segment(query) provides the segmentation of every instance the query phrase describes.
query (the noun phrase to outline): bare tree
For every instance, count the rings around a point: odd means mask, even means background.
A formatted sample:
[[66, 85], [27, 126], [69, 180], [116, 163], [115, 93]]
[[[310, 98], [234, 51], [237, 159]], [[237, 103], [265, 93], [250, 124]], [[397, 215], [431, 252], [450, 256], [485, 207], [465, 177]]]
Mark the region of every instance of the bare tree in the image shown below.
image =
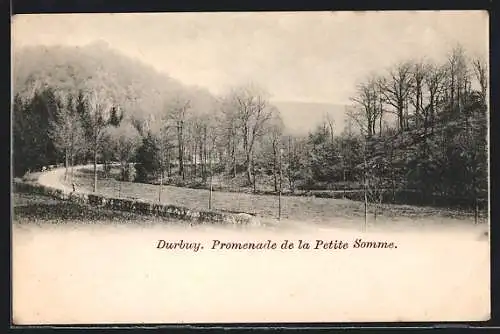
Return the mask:
[[458, 44], [451, 50], [448, 59], [447, 73], [448, 75], [448, 86], [451, 105], [451, 109], [457, 112], [461, 112], [466, 101], [463, 100], [467, 98], [467, 93], [470, 89], [470, 74], [468, 69], [465, 51], [462, 45]]
[[69, 167], [73, 165], [75, 155], [85, 146], [85, 133], [79, 116], [76, 112], [73, 100], [69, 95], [66, 101], [61, 102], [62, 106], [57, 107], [55, 118], [49, 123], [49, 135], [57, 149], [64, 152], [65, 160], [65, 180], [67, 179]]
[[[203, 137], [204, 129], [206, 125], [203, 118], [197, 115], [192, 118], [192, 131], [193, 129], [192, 138], [193, 163], [194, 173], [194, 177], [198, 177], [198, 170], [201, 174], [204, 178], [205, 169], [204, 171], [203, 141]], [[201, 167], [199, 171], [198, 167], [199, 163]]]
[[335, 131], [335, 122], [333, 118], [330, 113], [326, 113], [325, 116], [325, 120], [328, 125], [330, 134], [331, 145], [332, 144], [334, 143]]
[[156, 145], [158, 149], [157, 155], [158, 161], [158, 174], [160, 183], [159, 186], [159, 194], [158, 198], [161, 202], [161, 195], [165, 177], [165, 171], [169, 170], [171, 162], [170, 159], [171, 153], [170, 155], [171, 150], [175, 148], [174, 141], [175, 140], [177, 127], [168, 122], [168, 115], [160, 120], [152, 129], [151, 133], [152, 133], [155, 139]]
[[226, 168], [228, 172], [233, 178], [236, 177], [237, 171], [237, 153], [240, 142], [239, 134], [240, 132], [240, 123], [238, 119], [238, 110], [235, 102], [230, 95], [229, 97], [220, 99], [220, 108], [222, 129], [223, 133], [222, 137], [226, 147], [227, 155]]
[[424, 87], [426, 70], [425, 65], [423, 61], [418, 61], [413, 64], [413, 78], [412, 93], [410, 98], [415, 112], [415, 125], [418, 127], [422, 123], [424, 116], [423, 117], [424, 93]]
[[402, 131], [408, 129], [408, 102], [412, 89], [413, 84], [412, 65], [410, 62], [401, 62], [393, 68], [389, 70], [388, 79], [384, 81], [382, 92], [385, 98], [385, 102], [394, 107], [398, 120], [399, 130]]
[[262, 135], [263, 125], [272, 117], [272, 109], [268, 107], [268, 102], [266, 98], [266, 94], [260, 89], [253, 85], [246, 85], [248, 86], [239, 87], [232, 92], [232, 99], [236, 105], [239, 125], [243, 141], [243, 148], [245, 155], [245, 163], [247, 180], [250, 185], [252, 182], [252, 176], [253, 162], [254, 146], [256, 139]]
[[474, 73], [476, 79], [480, 87], [481, 97], [485, 104], [487, 100], [488, 80], [488, 71], [486, 62], [482, 59], [478, 57], [472, 60]]
[[177, 135], [178, 163], [179, 167], [178, 171], [178, 175], [184, 179], [185, 177], [184, 163], [185, 147], [185, 133], [184, 133], [186, 125], [188, 111], [190, 110], [191, 106], [191, 102], [189, 98], [185, 96], [178, 95], [166, 103], [167, 112], [171, 119], [175, 124]]
[[86, 120], [90, 142], [92, 146], [94, 169], [94, 174], [93, 191], [97, 192], [97, 165], [99, 150], [103, 137], [104, 131], [108, 125], [108, 121], [111, 110], [114, 106], [114, 102], [111, 96], [107, 91], [105, 87], [98, 83], [88, 88], [85, 93], [85, 100], [88, 113], [87, 114]]
[[427, 131], [428, 126], [431, 125], [431, 131], [433, 131], [434, 124], [434, 120], [436, 115], [437, 106], [445, 89], [445, 80], [446, 72], [445, 68], [441, 66], [437, 66], [433, 64], [428, 64], [426, 67], [424, 78], [428, 93], [428, 104], [423, 109], [424, 127]]
[[[357, 108], [350, 111], [350, 115], [367, 134], [369, 136], [373, 136], [376, 132], [376, 127], [377, 119], [381, 119], [382, 115], [382, 99], [380, 93], [381, 78], [371, 76], [366, 81], [362, 82], [357, 85], [356, 95], [350, 98]], [[328, 123], [330, 126], [332, 131], [333, 131], [330, 120]]]
[[265, 140], [267, 145], [266, 146], [270, 147], [272, 156], [271, 158], [272, 162], [273, 179], [274, 185], [274, 189], [277, 193], [279, 182], [279, 156], [280, 150], [282, 146], [282, 139], [284, 128], [284, 124], [279, 112], [280, 111], [276, 109], [273, 113], [272, 117], [269, 121], [265, 126]]

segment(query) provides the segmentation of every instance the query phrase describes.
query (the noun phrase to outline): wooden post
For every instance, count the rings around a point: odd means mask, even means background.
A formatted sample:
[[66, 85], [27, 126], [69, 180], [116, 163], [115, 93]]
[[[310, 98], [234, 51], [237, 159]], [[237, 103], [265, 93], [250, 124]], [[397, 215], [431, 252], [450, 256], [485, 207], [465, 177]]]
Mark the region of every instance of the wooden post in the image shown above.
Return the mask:
[[209, 150], [209, 163], [210, 179], [209, 184], [210, 182], [209, 191], [209, 210], [213, 209], [212, 208], [212, 195], [213, 181], [212, 162], [212, 152], [213, 151]]
[[364, 159], [364, 215], [365, 213], [364, 222], [364, 227], [363, 231], [366, 231], [367, 227], [368, 208], [367, 191], [367, 163], [366, 158], [367, 140], [365, 136], [364, 151], [363, 155]]
[[72, 153], [71, 158], [71, 162], [70, 177], [70, 181], [73, 185], [74, 179], [74, 154]]
[[478, 224], [479, 212], [479, 208], [477, 195], [475, 196], [474, 205], [474, 214], [475, 220], [474, 218], [475, 224]]
[[65, 151], [65, 169], [64, 180], [66, 181], [68, 177], [69, 160], [68, 148], [66, 148]]
[[292, 192], [294, 192], [294, 186], [291, 180], [292, 176], [292, 165], [291, 160], [292, 162], [291, 143], [291, 137], [289, 134], [288, 139], [288, 177], [289, 181], [288, 181], [291, 193]]
[[161, 202], [161, 194], [162, 190], [163, 176], [163, 170], [161, 166], [160, 168], [160, 181], [159, 190], [158, 201]]
[[282, 186], [282, 155], [283, 149], [280, 148], [279, 163], [279, 188], [278, 205], [279, 209], [278, 216], [278, 220], [281, 220], [281, 204]]
[[98, 181], [97, 172], [97, 159], [98, 155], [97, 146], [97, 140], [96, 138], [94, 145], [95, 145], [94, 150], [94, 173], [93, 190], [94, 194], [97, 190], [97, 179]]

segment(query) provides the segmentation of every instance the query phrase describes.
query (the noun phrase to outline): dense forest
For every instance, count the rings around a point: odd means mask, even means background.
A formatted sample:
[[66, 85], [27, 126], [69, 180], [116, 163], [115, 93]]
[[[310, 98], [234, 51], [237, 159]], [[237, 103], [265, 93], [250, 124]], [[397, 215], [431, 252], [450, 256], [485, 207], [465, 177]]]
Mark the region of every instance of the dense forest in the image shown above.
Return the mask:
[[[270, 101], [268, 92], [253, 84], [235, 87], [224, 96], [214, 96], [202, 88], [186, 86], [146, 65], [117, 53], [101, 42], [84, 47], [32, 47], [16, 50], [14, 56], [14, 88], [13, 111], [14, 173], [19, 176], [47, 165], [63, 164], [67, 167], [83, 163], [104, 164], [106, 172], [110, 170], [111, 162], [119, 163], [121, 180], [203, 187], [216, 181], [221, 188], [271, 192], [298, 193], [310, 190], [360, 190], [367, 201], [446, 205], [468, 205], [477, 209], [487, 197], [488, 185], [487, 135], [488, 69], [484, 60], [471, 58], [460, 45], [452, 49], [444, 63], [408, 60], [361, 79], [352, 97], [352, 106], [347, 107], [348, 121], [341, 127], [327, 114], [321, 124], [307, 135], [295, 135], [287, 132], [279, 111]], [[98, 187], [96, 166], [94, 192]]]

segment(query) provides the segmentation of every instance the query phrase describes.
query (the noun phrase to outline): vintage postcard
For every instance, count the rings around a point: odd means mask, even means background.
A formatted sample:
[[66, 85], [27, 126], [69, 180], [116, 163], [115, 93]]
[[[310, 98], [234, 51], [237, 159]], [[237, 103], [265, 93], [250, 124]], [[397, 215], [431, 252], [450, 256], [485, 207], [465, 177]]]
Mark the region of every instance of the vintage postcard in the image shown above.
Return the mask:
[[12, 211], [12, 312], [14, 325], [157, 323], [401, 322], [481, 321], [490, 318], [489, 168], [489, 19], [486, 11], [377, 11], [369, 12], [247, 12], [16, 15], [12, 19]]

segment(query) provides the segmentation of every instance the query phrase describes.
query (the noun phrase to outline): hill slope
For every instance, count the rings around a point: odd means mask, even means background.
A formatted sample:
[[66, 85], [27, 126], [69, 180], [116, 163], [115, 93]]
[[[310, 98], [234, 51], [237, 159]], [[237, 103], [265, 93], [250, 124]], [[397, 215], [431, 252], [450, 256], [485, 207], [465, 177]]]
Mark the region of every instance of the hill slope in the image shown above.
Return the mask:
[[[210, 112], [214, 98], [205, 88], [188, 86], [164, 73], [159, 72], [152, 67], [136, 59], [132, 59], [109, 47], [106, 43], [98, 41], [83, 47], [69, 46], [32, 46], [15, 49], [13, 56], [13, 84], [14, 94], [18, 93], [22, 96], [29, 97], [36, 91], [46, 86], [52, 87], [59, 91], [76, 93], [79, 89], [84, 89], [89, 80], [99, 80], [105, 86], [110, 89], [115, 97], [125, 109], [126, 117], [143, 118], [161, 113], [166, 100], [177, 95], [187, 96], [191, 99], [194, 109], [200, 112]], [[287, 132], [295, 134], [306, 134], [324, 119], [326, 113], [330, 113], [336, 124], [338, 129], [342, 128], [345, 117], [345, 106], [336, 104], [284, 101], [271, 101], [280, 110]]]
[[139, 118], [161, 112], [165, 101], [169, 98], [180, 95], [186, 95], [193, 100], [193, 105], [200, 108], [208, 106], [213, 98], [207, 90], [197, 87], [188, 87], [164, 73], [160, 73], [153, 68], [135, 59], [130, 58], [110, 48], [106, 43], [96, 42], [84, 47], [66, 46], [36, 46], [26, 47], [14, 50], [13, 59], [13, 85], [14, 93], [26, 97], [32, 96], [34, 92], [44, 87], [49, 86], [60, 92], [70, 92], [74, 94], [81, 89], [85, 89], [89, 82], [97, 82], [111, 92], [113, 96], [125, 109], [127, 116], [133, 114], [135, 118]]

